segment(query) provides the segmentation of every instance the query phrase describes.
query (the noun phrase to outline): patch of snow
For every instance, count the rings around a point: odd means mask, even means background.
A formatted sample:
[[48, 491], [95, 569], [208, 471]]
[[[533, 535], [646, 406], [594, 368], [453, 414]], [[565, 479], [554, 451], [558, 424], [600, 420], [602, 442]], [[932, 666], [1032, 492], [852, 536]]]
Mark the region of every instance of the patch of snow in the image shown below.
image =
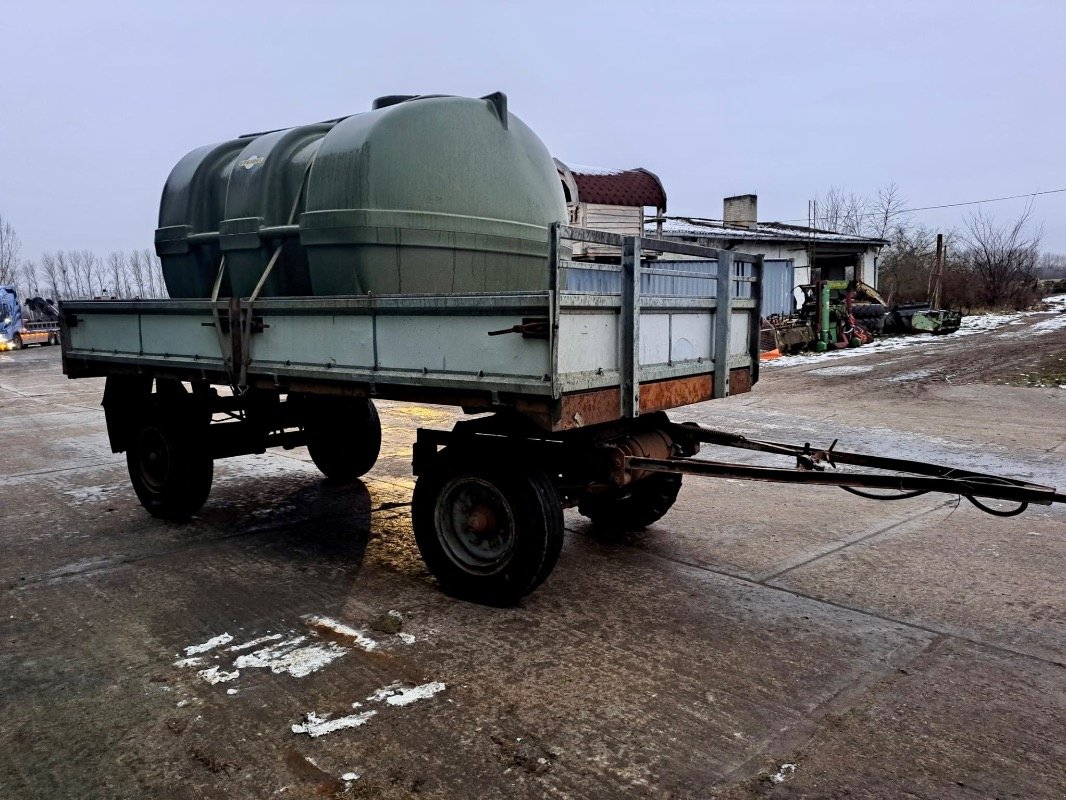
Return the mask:
[[568, 164], [569, 169], [574, 173], [593, 176], [608, 176], [621, 174], [627, 170], [613, 168], [607, 168], [583, 165], [578, 165]]
[[797, 765], [792, 763], [785, 763], [787, 764], [782, 764], [777, 773], [771, 776], [770, 777], [770, 781], [775, 784], [782, 784], [796, 773]]
[[283, 638], [283, 634], [272, 634], [259, 637], [238, 645], [233, 645], [227, 649], [231, 652], [236, 652], [252, 648], [268, 642], [275, 641]]
[[389, 705], [396, 706], [406, 706], [420, 700], [427, 699], [445, 690], [445, 683], [436, 681], [405, 689], [398, 682], [377, 691], [366, 699], [377, 702], [383, 701]]
[[[1047, 312], [1026, 311], [1000, 314], [985, 314], [964, 316], [958, 330], [951, 334], [936, 336], [928, 334], [897, 335], [878, 338], [872, 343], [855, 348], [848, 348], [820, 353], [807, 352], [785, 356], [761, 363], [761, 369], [774, 369], [778, 367], [812, 364], [839, 359], [901, 350], [920, 345], [931, 346], [943, 346], [963, 337], [994, 331], [1003, 327], [1021, 325], [1026, 318]], [[999, 333], [1000, 336], [1030, 335], [1029, 331], [1043, 325], [1049, 326], [1038, 330], [1040, 334], [1066, 324], [1057, 317], [1039, 322], [1024, 331]], [[1059, 310], [1059, 304], [1066, 310], [1066, 295], [1048, 298], [1044, 301], [1055, 310]]]
[[75, 505], [79, 505], [92, 502], [99, 502], [108, 499], [117, 492], [125, 488], [122, 484], [112, 486], [95, 486], [78, 488], [64, 491], [64, 494], [70, 497]]
[[240, 691], [236, 688], [230, 688], [228, 689], [227, 690], [227, 695], [235, 695]]
[[1030, 330], [1035, 334], [1043, 334], [1061, 328], [1066, 327], [1066, 313], [1060, 313], [1058, 316], [1040, 321], [1034, 324]]
[[377, 712], [372, 710], [331, 720], [327, 714], [321, 718], [313, 712], [307, 713], [304, 724], [294, 724], [290, 728], [294, 734], [306, 734], [313, 739], [343, 729], [359, 727], [367, 723]]
[[274, 674], [287, 673], [294, 677], [305, 677], [346, 654], [348, 650], [332, 642], [328, 642], [299, 646], [308, 638], [302, 635], [270, 647], [240, 656], [234, 662], [234, 667], [239, 669], [250, 668], [269, 668]]
[[173, 663], [173, 666], [183, 668], [198, 666], [202, 664], [204, 660], [202, 657], [192, 657], [188, 658], [183, 658], [178, 660]]
[[416, 637], [409, 633], [400, 632], [400, 633], [395, 634], [403, 644], [408, 645], [412, 644], [416, 641]]
[[191, 646], [184, 648], [186, 656], [202, 653], [228, 643], [233, 640], [233, 636], [227, 633], [225, 633], [208, 640], [201, 644]]
[[261, 478], [265, 479], [290, 476], [301, 473], [321, 475], [314, 465], [295, 459], [268, 453], [264, 454], [244, 456], [227, 459], [223, 462], [220, 469], [216, 471], [215, 482], [249, 481], [253, 478]]
[[239, 669], [229, 672], [221, 671], [216, 665], [207, 669], [199, 671], [198, 674], [203, 680], [213, 685], [224, 682], [228, 682], [237, 679], [240, 675]]
[[368, 652], [377, 648], [377, 642], [361, 631], [327, 617], [314, 615], [309, 615], [302, 618], [308, 625], [314, 628], [323, 628], [350, 639], [357, 645]]
[[402, 690], [402, 683], [398, 682], [394, 682], [374, 692], [366, 698], [368, 701], [379, 702], [392, 695], [397, 693]]
[[347, 782], [352, 782], [359, 779], [360, 775], [354, 772], [347, 772], [341, 775], [341, 780]]

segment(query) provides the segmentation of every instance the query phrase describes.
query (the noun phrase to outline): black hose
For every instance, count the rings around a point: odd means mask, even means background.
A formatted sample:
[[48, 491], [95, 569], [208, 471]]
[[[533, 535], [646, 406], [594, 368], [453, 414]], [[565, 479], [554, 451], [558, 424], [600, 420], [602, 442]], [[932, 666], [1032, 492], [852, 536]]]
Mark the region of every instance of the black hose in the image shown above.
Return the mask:
[[[914, 498], [929, 493], [929, 490], [919, 490], [891, 495], [880, 495], [859, 490], [851, 487], [841, 486], [840, 488], [849, 493], [867, 499], [882, 501], [890, 501]], [[999, 517], [1011, 517], [1019, 515], [1027, 509], [1029, 503], [1022, 500], [1016, 508], [1005, 511], [994, 509], [982, 503], [973, 496], [965, 495], [966, 499], [977, 508], [988, 514]]]
[[1028, 506], [1028, 502], [1023, 501], [1019, 503], [1019, 506], [1014, 509], [1006, 511], [997, 510], [985, 505], [972, 496], [965, 496], [968, 501], [979, 509], [991, 515], [999, 517], [1011, 517], [1016, 516], [1024, 512]]
[[849, 493], [863, 498], [881, 501], [890, 501], [914, 498], [929, 493], [929, 490], [917, 490], [905, 493], [890, 495], [881, 495], [862, 491], [851, 487], [841, 486], [840, 488]]

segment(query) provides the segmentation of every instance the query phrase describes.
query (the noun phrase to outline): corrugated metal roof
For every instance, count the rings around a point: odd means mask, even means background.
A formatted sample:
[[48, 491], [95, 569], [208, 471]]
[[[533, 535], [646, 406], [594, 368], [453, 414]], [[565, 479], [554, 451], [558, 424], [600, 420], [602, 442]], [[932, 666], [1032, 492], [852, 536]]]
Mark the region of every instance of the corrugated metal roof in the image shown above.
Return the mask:
[[[719, 220], [689, 217], [671, 216], [662, 218], [662, 236], [694, 237], [773, 241], [816, 241], [863, 244], [874, 246], [887, 244], [885, 240], [774, 222], [758, 223], [753, 229], [728, 225]], [[658, 224], [653, 221], [645, 224], [645, 231], [650, 234], [655, 234]]]
[[555, 159], [562, 173], [570, 173], [577, 188], [577, 197], [572, 199], [578, 202], [635, 207], [647, 207], [666, 208], [666, 195], [660, 180], [655, 174], [643, 168], [625, 169], [614, 169], [565, 164]]

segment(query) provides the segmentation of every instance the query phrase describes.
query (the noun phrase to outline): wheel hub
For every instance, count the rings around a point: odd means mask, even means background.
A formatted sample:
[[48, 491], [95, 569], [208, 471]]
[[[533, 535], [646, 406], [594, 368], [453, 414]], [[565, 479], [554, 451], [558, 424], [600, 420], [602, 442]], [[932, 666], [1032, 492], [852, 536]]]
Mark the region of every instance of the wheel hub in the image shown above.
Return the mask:
[[440, 542], [453, 561], [467, 571], [479, 574], [491, 574], [504, 566], [515, 545], [515, 521], [510, 504], [501, 492], [490, 482], [474, 476], [463, 476], [451, 480], [441, 491], [436, 504], [436, 528]]

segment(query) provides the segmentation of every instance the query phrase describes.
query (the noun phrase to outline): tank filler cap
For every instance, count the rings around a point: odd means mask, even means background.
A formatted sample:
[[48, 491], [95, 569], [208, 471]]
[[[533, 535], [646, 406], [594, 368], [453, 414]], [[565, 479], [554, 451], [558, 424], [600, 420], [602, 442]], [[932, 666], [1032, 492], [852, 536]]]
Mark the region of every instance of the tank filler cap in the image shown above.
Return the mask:
[[491, 104], [504, 129], [508, 129], [508, 120], [507, 97], [503, 92], [496, 92], [480, 98], [487, 101]]
[[385, 95], [375, 99], [372, 104], [372, 110], [376, 110], [401, 103], [419, 97], [419, 95]]

